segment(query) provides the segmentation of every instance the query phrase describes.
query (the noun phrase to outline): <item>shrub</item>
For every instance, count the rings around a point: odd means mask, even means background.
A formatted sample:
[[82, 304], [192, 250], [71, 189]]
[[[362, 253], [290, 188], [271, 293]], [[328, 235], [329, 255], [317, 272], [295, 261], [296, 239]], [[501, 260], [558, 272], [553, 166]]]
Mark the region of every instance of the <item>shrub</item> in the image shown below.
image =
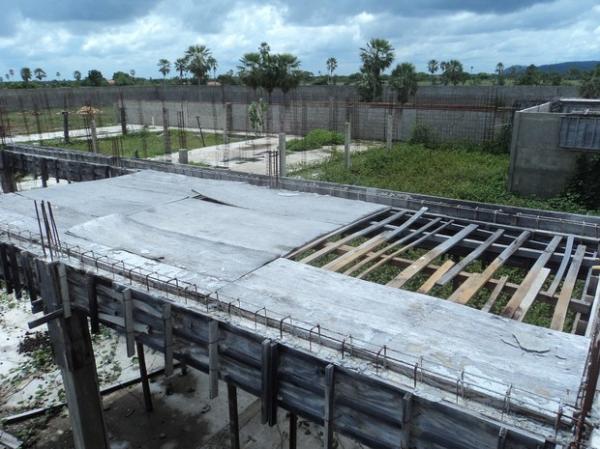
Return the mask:
[[577, 160], [575, 174], [571, 179], [567, 187], [566, 196], [573, 198], [578, 203], [586, 208], [595, 210], [600, 209], [600, 156], [581, 155]]
[[303, 151], [321, 148], [326, 145], [340, 145], [344, 143], [343, 134], [323, 129], [314, 129], [307, 134], [303, 139], [295, 139], [287, 143], [287, 149], [290, 151]]
[[495, 154], [510, 153], [510, 148], [512, 137], [512, 123], [505, 123], [502, 127], [499, 133], [490, 141], [483, 144], [483, 150]]
[[414, 144], [420, 144], [427, 148], [435, 148], [437, 145], [437, 140], [434, 135], [433, 131], [427, 126], [422, 124], [417, 124], [413, 129], [411, 137], [409, 143]]

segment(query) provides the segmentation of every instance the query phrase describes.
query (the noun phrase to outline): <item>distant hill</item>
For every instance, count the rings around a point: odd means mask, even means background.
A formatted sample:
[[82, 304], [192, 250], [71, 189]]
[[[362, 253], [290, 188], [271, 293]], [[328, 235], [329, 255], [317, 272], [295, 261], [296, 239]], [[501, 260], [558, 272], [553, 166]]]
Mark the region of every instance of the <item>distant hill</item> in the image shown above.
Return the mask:
[[[552, 64], [548, 64], [537, 66], [540, 71], [544, 72], [549, 73], [553, 72], [561, 74], [566, 74], [569, 70], [574, 68], [583, 71], [589, 71], [595, 68], [600, 62], [600, 61], [571, 61], [567, 62]], [[523, 72], [527, 66], [518, 65], [514, 65], [505, 70], [509, 72], [514, 69], [518, 73]]]

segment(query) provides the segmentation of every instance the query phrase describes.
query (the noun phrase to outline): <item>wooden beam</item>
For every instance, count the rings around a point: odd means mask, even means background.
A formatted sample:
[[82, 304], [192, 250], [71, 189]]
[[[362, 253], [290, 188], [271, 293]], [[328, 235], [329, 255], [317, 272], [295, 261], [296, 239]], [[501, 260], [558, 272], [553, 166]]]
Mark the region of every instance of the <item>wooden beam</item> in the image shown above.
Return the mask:
[[561, 263], [550, 286], [547, 291], [548, 294], [552, 296], [556, 293], [567, 267], [571, 257], [574, 244], [574, 235], [569, 235], [567, 240]]
[[123, 302], [123, 312], [125, 327], [126, 344], [127, 356], [131, 357], [135, 356], [135, 339], [134, 328], [133, 307], [131, 289], [125, 289], [122, 294]]
[[289, 449], [296, 449], [297, 447], [297, 415], [294, 413], [290, 412], [289, 417]]
[[444, 254], [468, 235], [476, 229], [478, 225], [472, 224], [462, 230], [421, 257], [410, 266], [405, 269], [400, 273], [391, 281], [386, 284], [391, 287], [400, 288], [414, 276], [420, 272], [428, 265], [436, 259]]
[[168, 377], [173, 374], [173, 331], [171, 303], [164, 303], [162, 312], [163, 326], [163, 334], [165, 375]]
[[307, 264], [321, 257], [330, 253], [338, 247], [355, 239], [363, 236], [380, 229], [386, 225], [400, 218], [409, 211], [402, 210], [385, 219], [368, 227], [355, 232], [334, 242], [330, 245], [328, 245], [301, 260], [301, 262]]
[[217, 320], [210, 320], [208, 328], [208, 337], [209, 341], [208, 345], [209, 361], [209, 398], [212, 399], [218, 397], [219, 377], [219, 324]]
[[324, 412], [323, 421], [324, 419], [324, 449], [334, 449], [334, 427], [335, 385], [335, 366], [332, 364], [328, 364], [325, 369], [325, 377], [324, 379], [325, 383]]
[[360, 245], [353, 250], [346, 253], [322, 267], [324, 269], [337, 272], [357, 259], [403, 232], [408, 228], [425, 213], [426, 209], [425, 207], [412, 216], [405, 222], [392, 231], [386, 231], [378, 235], [373, 237]]
[[262, 423], [273, 427], [277, 422], [277, 381], [278, 347], [278, 343], [267, 339], [262, 342], [262, 391], [261, 395], [262, 401], [261, 413]]
[[488, 249], [504, 232], [504, 229], [499, 229], [490, 236], [479, 246], [472, 251], [452, 268], [442, 276], [443, 277], [436, 282], [441, 286], [445, 285], [455, 277], [459, 273], [464, 270], [467, 266]]
[[471, 277], [462, 284], [448, 299], [458, 303], [465, 304], [478, 292], [480, 288], [484, 286], [493, 275], [510, 257], [529, 237], [532, 234], [528, 231], [523, 231], [518, 238], [511, 243], [501, 254], [494, 259], [482, 273]]
[[538, 259], [533, 265], [503, 310], [502, 315], [506, 317], [513, 317], [522, 320], [533, 303], [538, 293], [541, 289], [550, 271], [544, 271], [545, 266], [560, 243], [563, 237], [555, 236], [549, 243]]
[[436, 225], [442, 218], [435, 218], [435, 219], [428, 221], [424, 225], [405, 236], [397, 240], [374, 253], [370, 254], [366, 257], [356, 264], [348, 268], [343, 274], [350, 275], [360, 269], [360, 268], [378, 258], [392, 249], [420, 235], [431, 227]]
[[481, 309], [481, 311], [486, 312], [490, 312], [493, 306], [497, 300], [508, 280], [508, 276], [505, 275], [501, 277], [499, 281], [494, 288], [489, 298]]
[[556, 305], [551, 323], [550, 328], [556, 330], [563, 330], [569, 303], [575, 286], [583, 258], [585, 254], [586, 246], [584, 245], [579, 245], [572, 260], [560, 293], [558, 301]]
[[88, 306], [90, 317], [90, 324], [91, 330], [93, 334], [98, 334], [100, 331], [99, 326], [98, 307], [96, 287], [96, 277], [92, 274], [86, 274], [86, 290], [87, 294]]
[[147, 370], [145, 358], [144, 345], [140, 342], [136, 342], [139, 368], [140, 374], [140, 381], [141, 381], [144, 399], [145, 409], [148, 413], [153, 411], [153, 407], [151, 395]]
[[454, 260], [448, 259], [428, 278], [426, 282], [421, 285], [421, 287], [416, 292], [425, 294], [429, 293], [436, 284], [440, 278], [452, 268], [455, 264]]
[[238, 410], [237, 393], [237, 389], [235, 385], [227, 381], [228, 404], [229, 416], [229, 427], [230, 443], [231, 449], [240, 449], [239, 423]]

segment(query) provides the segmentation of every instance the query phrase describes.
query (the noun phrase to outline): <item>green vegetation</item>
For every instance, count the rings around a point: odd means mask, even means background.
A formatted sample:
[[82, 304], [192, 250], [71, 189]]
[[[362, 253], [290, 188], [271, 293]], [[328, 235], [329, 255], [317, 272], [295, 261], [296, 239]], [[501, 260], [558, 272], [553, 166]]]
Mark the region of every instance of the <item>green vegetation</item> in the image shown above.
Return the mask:
[[567, 191], [578, 203], [590, 209], [600, 209], [600, 156], [584, 154], [578, 158], [576, 170], [574, 175], [568, 186]]
[[288, 53], [282, 53], [278, 54], [272, 53], [268, 43], [262, 42], [257, 52], [246, 53], [240, 61], [239, 74], [242, 83], [254, 89], [261, 88], [268, 92], [269, 98], [274, 88], [280, 88], [284, 93], [298, 86], [301, 80], [300, 69], [299, 71], [300, 62], [296, 56]]
[[288, 151], [303, 151], [317, 149], [327, 145], [340, 145], [344, 143], [344, 139], [343, 134], [323, 129], [314, 129], [307, 134], [304, 138], [291, 140], [291, 141], [287, 143], [286, 147]]
[[[145, 131], [140, 132], [130, 133], [125, 136], [101, 138], [98, 139], [99, 152], [103, 154], [113, 155], [113, 146], [116, 138], [120, 141], [122, 157], [139, 157], [143, 158], [164, 155], [164, 137], [163, 133], [156, 133]], [[186, 132], [187, 145], [189, 149], [199, 148], [223, 143], [221, 135], [211, 134], [204, 134], [204, 145], [201, 137], [198, 133]], [[89, 145], [87, 140], [73, 140], [67, 144], [61, 139], [44, 140], [41, 145], [86, 151], [89, 151]], [[178, 130], [170, 130], [170, 135], [173, 151], [177, 151], [179, 135]]]
[[361, 98], [366, 101], [373, 101], [381, 98], [383, 87], [383, 81], [382, 76], [384, 71], [391, 66], [394, 59], [394, 49], [388, 40], [377, 38], [373, 38], [367, 43], [366, 47], [360, 49], [360, 56], [362, 63], [360, 70], [360, 76], [358, 80], [358, 88]]
[[520, 197], [507, 191], [506, 182], [509, 165], [509, 154], [493, 154], [480, 147], [448, 144], [434, 148], [427, 148], [421, 144], [402, 143], [396, 145], [389, 151], [383, 148], [379, 148], [353, 154], [351, 171], [345, 170], [341, 152], [334, 153], [331, 159], [323, 163], [302, 168], [293, 174], [306, 178], [348, 184], [367, 186], [474, 201], [579, 213], [588, 213], [588, 209], [577, 202], [577, 197], [568, 193], [562, 196], [546, 200]]

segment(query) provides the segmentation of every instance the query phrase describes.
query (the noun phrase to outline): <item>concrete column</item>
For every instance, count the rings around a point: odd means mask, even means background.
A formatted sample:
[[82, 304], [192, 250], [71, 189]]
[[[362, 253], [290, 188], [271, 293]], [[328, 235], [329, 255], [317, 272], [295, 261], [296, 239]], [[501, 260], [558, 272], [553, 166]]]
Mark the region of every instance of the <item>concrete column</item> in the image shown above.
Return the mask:
[[285, 133], [280, 133], [279, 136], [279, 147], [278, 145], [279, 161], [280, 177], [284, 177], [287, 176], [286, 157], [286, 137]]
[[394, 114], [390, 113], [387, 116], [386, 137], [386, 149], [391, 151], [392, 147], [393, 135], [393, 115]]
[[65, 144], [70, 142], [69, 129], [69, 112], [65, 110], [66, 111], [62, 111], [63, 119], [63, 130]]
[[223, 134], [223, 143], [229, 143], [229, 133], [232, 128], [233, 124], [232, 103], [225, 103], [224, 108], [225, 106], [225, 116]]
[[178, 152], [178, 160], [179, 164], [188, 164], [188, 151], [185, 149], [180, 149]]
[[16, 192], [16, 183], [13, 169], [8, 156], [4, 151], [0, 151], [0, 184], [1, 188], [4, 193], [11, 193]]
[[126, 109], [124, 106], [120, 107], [120, 118], [122, 133], [122, 135], [127, 135], [127, 122]]
[[167, 108], [164, 107], [162, 108], [163, 126], [164, 142], [165, 154], [169, 154], [172, 152], [169, 125], [169, 121], [168, 112]]
[[[48, 322], [48, 328], [56, 363], [60, 368], [65, 389], [68, 408], [72, 429], [75, 449], [109, 449], [97, 376], [95, 361], [86, 316], [76, 309], [70, 309], [69, 313]], [[57, 263], [48, 264], [38, 259], [37, 263], [41, 292], [42, 290], [44, 312], [47, 314], [62, 308], [66, 311], [66, 305], [70, 303], [68, 290], [61, 289]]]
[[90, 128], [91, 132], [92, 148], [92, 152], [97, 153], [98, 153], [98, 148], [97, 133], [95, 116], [91, 114], [90, 119]]
[[351, 126], [350, 122], [346, 122], [345, 125], [345, 132], [344, 155], [344, 159], [345, 167], [346, 169], [350, 169], [351, 165], [350, 146], [351, 142]]

